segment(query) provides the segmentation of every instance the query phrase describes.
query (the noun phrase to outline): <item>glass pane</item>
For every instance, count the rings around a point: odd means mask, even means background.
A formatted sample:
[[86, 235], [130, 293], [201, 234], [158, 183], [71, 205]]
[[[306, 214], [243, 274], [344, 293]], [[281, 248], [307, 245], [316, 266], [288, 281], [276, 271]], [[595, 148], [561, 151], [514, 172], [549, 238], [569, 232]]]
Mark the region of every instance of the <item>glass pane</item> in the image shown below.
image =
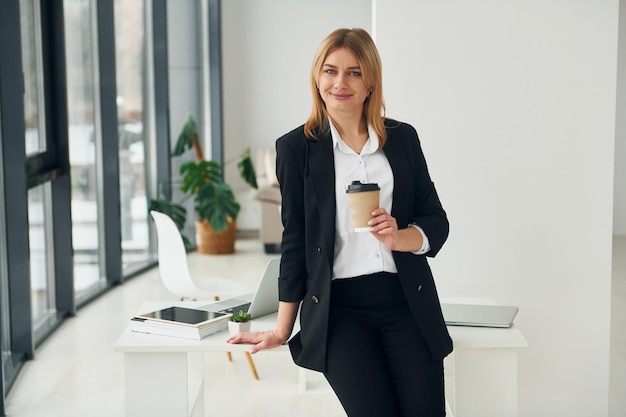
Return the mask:
[[120, 180], [121, 224], [122, 231], [123, 267], [125, 271], [150, 259], [149, 249], [148, 218], [147, 210], [145, 145], [146, 145], [145, 123], [146, 117], [144, 106], [147, 100], [145, 85], [146, 66], [145, 47], [144, 0], [116, 0], [115, 7], [116, 53], [117, 97], [119, 128], [119, 158]]
[[51, 219], [50, 188], [50, 183], [46, 183], [28, 190], [29, 239], [29, 250], [31, 281], [31, 300], [33, 325], [35, 332], [55, 311], [53, 276], [51, 265], [50, 246], [50, 223]]
[[39, 0], [20, 0], [22, 58], [24, 82], [24, 105], [26, 136], [26, 154], [29, 155], [46, 150], [45, 133], [43, 118], [44, 109], [42, 59]]
[[[2, 369], [2, 373], [1, 377], [6, 381], [5, 376], [4, 364], [11, 356], [10, 328], [9, 311], [8, 281], [6, 255], [6, 232], [4, 227], [5, 221], [4, 211], [5, 203], [3, 183], [4, 169], [2, 165], [2, 160], [0, 157], [0, 316], [1, 324], [0, 345], [1, 349], [0, 366]], [[2, 143], [2, 139], [1, 134], [2, 132], [0, 124], [0, 143]], [[1, 124], [1, 112], [0, 114], [0, 122]]]
[[64, 0], [66, 66], [68, 85], [69, 150], [72, 184], [72, 233], [74, 252], [74, 279], [75, 297], [79, 298], [83, 293], [105, 281], [101, 275], [98, 221], [98, 171], [96, 154], [98, 150], [96, 145], [94, 120], [96, 89], [94, 73], [97, 60], [95, 44], [95, 26], [93, 18], [93, 0]]

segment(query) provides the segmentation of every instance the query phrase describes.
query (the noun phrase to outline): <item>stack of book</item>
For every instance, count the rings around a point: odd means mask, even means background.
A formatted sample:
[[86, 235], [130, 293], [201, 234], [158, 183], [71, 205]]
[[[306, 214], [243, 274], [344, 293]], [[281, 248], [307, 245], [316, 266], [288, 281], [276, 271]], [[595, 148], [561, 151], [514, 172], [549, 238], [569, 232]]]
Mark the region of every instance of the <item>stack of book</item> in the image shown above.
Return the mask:
[[134, 316], [131, 320], [131, 330], [135, 332], [199, 340], [209, 335], [226, 329], [228, 325], [228, 320], [232, 314], [227, 313], [213, 312], [198, 309], [174, 306], [147, 313]]

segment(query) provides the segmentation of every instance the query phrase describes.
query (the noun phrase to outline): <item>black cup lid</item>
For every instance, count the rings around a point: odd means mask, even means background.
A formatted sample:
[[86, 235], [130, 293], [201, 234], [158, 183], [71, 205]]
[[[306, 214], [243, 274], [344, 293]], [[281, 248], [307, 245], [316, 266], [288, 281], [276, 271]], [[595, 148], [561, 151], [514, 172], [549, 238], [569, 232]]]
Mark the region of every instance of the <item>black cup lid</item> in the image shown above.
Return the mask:
[[366, 183], [364, 184], [359, 181], [353, 181], [348, 187], [346, 192], [348, 193], [357, 192], [376, 191], [380, 190], [380, 189], [377, 183]]

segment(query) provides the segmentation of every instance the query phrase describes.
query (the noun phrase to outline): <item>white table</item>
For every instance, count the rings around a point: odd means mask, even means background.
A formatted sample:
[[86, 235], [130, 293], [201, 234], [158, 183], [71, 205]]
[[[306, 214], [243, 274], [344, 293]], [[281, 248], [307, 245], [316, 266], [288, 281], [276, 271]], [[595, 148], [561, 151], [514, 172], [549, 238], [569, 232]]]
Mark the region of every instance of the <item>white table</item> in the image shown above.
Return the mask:
[[[491, 328], [447, 326], [453, 342], [455, 351], [444, 360], [446, 392], [446, 400], [454, 417], [517, 417], [517, 356], [520, 349], [527, 347], [527, 341], [521, 331], [514, 326], [510, 328]], [[493, 305], [497, 303], [491, 298], [441, 298], [442, 303], [475, 304]]]
[[[132, 332], [128, 325], [115, 343], [114, 350], [124, 353], [125, 390], [125, 403], [126, 417], [179, 417], [204, 417], [204, 378], [203, 371], [204, 367], [203, 356], [204, 352], [244, 352], [250, 349], [250, 345], [233, 345], [225, 342], [228, 337], [227, 331], [216, 333], [200, 340], [194, 340]], [[193, 308], [207, 305], [209, 301], [196, 301], [174, 302], [145, 302], [137, 313], [146, 313], [173, 305], [182, 305]], [[276, 320], [276, 315], [270, 315], [252, 320], [251, 331], [266, 330], [272, 329]], [[282, 351], [288, 349], [286, 345], [273, 350]]]
[[[125, 403], [126, 417], [191, 417], [204, 417], [204, 395], [203, 352], [244, 352], [250, 350], [250, 345], [232, 345], [225, 342], [228, 337], [227, 332], [220, 332], [198, 341], [171, 337], [150, 335], [132, 332], [127, 325], [115, 345], [113, 350], [124, 353], [125, 391]], [[527, 341], [517, 328], [497, 329], [460, 327], [448, 327], [456, 350], [444, 361], [446, 381], [446, 397], [453, 417], [513, 417], [517, 415], [517, 350], [527, 346]], [[274, 328], [276, 315], [270, 315], [252, 320], [252, 331], [267, 330]], [[148, 312], [180, 303], [166, 302], [145, 302], [137, 313]], [[183, 305], [190, 307], [205, 306], [207, 302], [187, 302]], [[272, 351], [286, 351], [288, 346], [281, 346]], [[306, 389], [306, 379], [301, 379], [300, 385]], [[306, 378], [306, 372], [301, 372], [301, 378]]]
[[517, 416], [517, 354], [519, 349], [527, 346], [527, 341], [519, 330], [515, 327], [504, 329], [461, 327], [448, 326], [449, 331], [454, 343], [454, 352], [444, 360], [446, 383], [446, 398], [454, 417], [513, 417]]

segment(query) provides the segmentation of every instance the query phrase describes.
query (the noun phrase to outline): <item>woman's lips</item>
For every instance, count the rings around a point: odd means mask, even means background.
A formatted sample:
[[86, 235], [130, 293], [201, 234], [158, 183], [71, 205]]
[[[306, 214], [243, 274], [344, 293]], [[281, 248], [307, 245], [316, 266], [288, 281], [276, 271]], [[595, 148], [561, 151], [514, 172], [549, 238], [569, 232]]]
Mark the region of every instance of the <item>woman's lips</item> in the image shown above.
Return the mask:
[[331, 94], [335, 99], [340, 100], [345, 100], [350, 98], [352, 96], [348, 94]]

